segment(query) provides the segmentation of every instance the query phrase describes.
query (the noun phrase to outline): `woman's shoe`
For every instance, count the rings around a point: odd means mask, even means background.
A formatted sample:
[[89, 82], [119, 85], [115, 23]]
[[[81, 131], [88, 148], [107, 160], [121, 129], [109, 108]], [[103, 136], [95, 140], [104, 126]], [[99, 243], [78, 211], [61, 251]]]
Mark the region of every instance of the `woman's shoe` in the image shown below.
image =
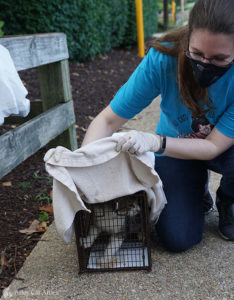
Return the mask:
[[206, 214], [206, 215], [213, 211], [214, 209], [214, 201], [210, 193], [208, 192], [204, 195], [203, 200], [203, 206], [204, 214]]
[[234, 197], [230, 197], [225, 195], [224, 194], [219, 188], [217, 191], [216, 205], [219, 213], [219, 232], [222, 238], [232, 241], [234, 240]]

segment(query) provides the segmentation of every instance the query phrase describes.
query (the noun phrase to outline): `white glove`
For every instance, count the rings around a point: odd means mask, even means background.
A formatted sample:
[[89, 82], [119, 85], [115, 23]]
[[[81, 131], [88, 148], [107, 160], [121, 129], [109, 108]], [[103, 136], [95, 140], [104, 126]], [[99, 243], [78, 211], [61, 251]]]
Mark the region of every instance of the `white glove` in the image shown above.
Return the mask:
[[140, 155], [148, 151], [155, 152], [157, 152], [160, 148], [160, 136], [154, 134], [133, 130], [127, 133], [121, 137], [119, 139], [117, 142], [116, 151], [122, 151], [126, 152], [127, 151], [133, 154]]

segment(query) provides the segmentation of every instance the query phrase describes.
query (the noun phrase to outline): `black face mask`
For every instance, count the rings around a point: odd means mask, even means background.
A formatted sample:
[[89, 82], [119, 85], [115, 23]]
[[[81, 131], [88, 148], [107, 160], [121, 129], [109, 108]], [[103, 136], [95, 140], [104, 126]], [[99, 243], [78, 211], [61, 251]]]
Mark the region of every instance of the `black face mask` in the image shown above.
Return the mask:
[[216, 66], [214, 65], [205, 63], [189, 58], [193, 71], [193, 74], [196, 80], [200, 87], [205, 88], [209, 87], [212, 84], [225, 74], [229, 69], [232, 66], [224, 67]]

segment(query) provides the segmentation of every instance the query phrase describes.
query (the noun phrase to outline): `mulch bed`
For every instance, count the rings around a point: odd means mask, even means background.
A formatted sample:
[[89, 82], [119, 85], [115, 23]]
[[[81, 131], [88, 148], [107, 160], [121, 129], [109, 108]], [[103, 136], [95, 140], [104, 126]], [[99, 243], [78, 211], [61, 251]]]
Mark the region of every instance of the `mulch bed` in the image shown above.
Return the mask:
[[[7, 287], [14, 278], [21, 280], [17, 277], [17, 273], [32, 250], [40, 239], [41, 233], [37, 232], [27, 235], [18, 231], [29, 227], [33, 220], [38, 220], [40, 212], [39, 207], [47, 205], [50, 200], [48, 197], [52, 188], [52, 182], [45, 170], [44, 165], [43, 158], [46, 152], [49, 148], [46, 146], [40, 150], [0, 180], [0, 254], [0, 297], [4, 288]], [[70, 73], [73, 97], [75, 109], [77, 129], [77, 137], [79, 146], [80, 146], [88, 126], [91, 121], [110, 101], [119, 88], [124, 84], [141, 60], [138, 56], [136, 47], [130, 51], [119, 49], [114, 49], [104, 55], [87, 62], [81, 63], [70, 63]], [[29, 92], [28, 99], [40, 99], [40, 94], [36, 68], [29, 70], [20, 72], [20, 77], [24, 81]], [[11, 129], [11, 126], [4, 125], [0, 127], [0, 136]], [[6, 182], [10, 182], [12, 186], [2, 186]], [[53, 216], [50, 215], [48, 226], [53, 220]]]

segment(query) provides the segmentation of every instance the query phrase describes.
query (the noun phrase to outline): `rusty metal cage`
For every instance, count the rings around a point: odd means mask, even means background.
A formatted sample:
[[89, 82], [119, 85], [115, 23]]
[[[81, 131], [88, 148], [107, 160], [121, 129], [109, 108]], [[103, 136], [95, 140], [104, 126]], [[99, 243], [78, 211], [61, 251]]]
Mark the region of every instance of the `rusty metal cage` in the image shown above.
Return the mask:
[[90, 271], [105, 271], [128, 270], [151, 270], [150, 226], [149, 225], [149, 212], [146, 194], [143, 190], [132, 195], [121, 197], [107, 202], [95, 204], [88, 204], [86, 203], [91, 212], [81, 211], [77, 212], [74, 222], [79, 266], [79, 273]]

